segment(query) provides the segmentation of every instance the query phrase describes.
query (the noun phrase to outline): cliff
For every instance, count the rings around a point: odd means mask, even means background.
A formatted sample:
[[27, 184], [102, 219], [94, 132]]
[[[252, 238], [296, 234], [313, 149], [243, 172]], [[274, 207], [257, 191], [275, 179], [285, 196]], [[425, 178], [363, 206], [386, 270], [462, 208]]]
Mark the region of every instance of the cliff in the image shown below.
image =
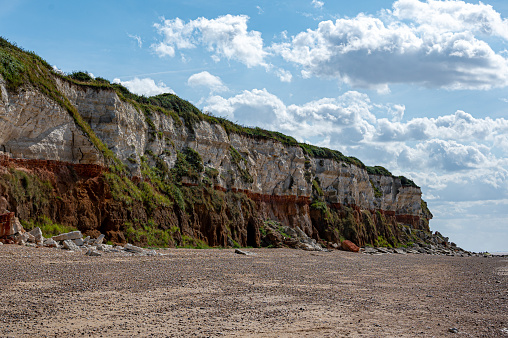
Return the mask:
[[0, 133], [1, 167], [0, 194], [6, 198], [10, 207], [25, 223], [49, 221], [75, 227], [86, 233], [104, 232], [111, 241], [121, 242], [127, 239], [141, 244], [182, 245], [279, 245], [284, 239], [284, 232], [268, 225], [275, 223], [281, 227], [298, 228], [325, 246], [347, 238], [359, 245], [396, 244], [421, 241], [429, 231], [428, 220], [432, 217], [421, 197], [421, 189], [405, 177], [395, 177], [382, 167], [367, 167], [356, 158], [343, 156], [340, 152], [299, 143], [290, 137], [275, 132], [238, 126], [226, 120], [202, 113], [189, 103], [169, 93], [150, 98], [139, 97], [103, 79], [92, 79], [80, 74], [65, 76], [56, 73], [40, 58], [1, 40], [0, 89]]

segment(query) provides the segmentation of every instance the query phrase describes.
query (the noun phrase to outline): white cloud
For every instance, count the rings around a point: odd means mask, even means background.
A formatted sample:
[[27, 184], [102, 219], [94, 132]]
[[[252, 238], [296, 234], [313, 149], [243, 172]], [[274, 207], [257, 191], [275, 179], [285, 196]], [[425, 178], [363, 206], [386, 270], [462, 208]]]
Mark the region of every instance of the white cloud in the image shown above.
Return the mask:
[[403, 20], [408, 20], [416, 22], [423, 31], [434, 30], [445, 32], [459, 32], [470, 31], [478, 34], [490, 36], [498, 36], [508, 41], [508, 20], [501, 18], [501, 15], [493, 9], [491, 5], [487, 5], [480, 2], [476, 4], [465, 3], [464, 1], [433, 1], [421, 2], [417, 0], [398, 0], [393, 5], [393, 15], [397, 18]]
[[205, 47], [208, 51], [212, 53], [212, 59], [217, 62], [223, 58], [236, 60], [243, 63], [249, 67], [261, 65], [266, 66], [264, 59], [267, 54], [263, 46], [263, 40], [259, 31], [248, 31], [247, 26], [248, 16], [242, 15], [234, 16], [230, 14], [213, 19], [207, 19], [202, 17], [195, 20], [190, 20], [187, 24], [178, 18], [171, 20], [163, 20], [162, 24], [156, 23], [154, 26], [162, 36], [164, 40], [151, 46], [160, 56], [174, 56], [176, 49], [184, 49], [195, 48], [199, 45]]
[[52, 66], [52, 67], [55, 72], [61, 75], [65, 75], [65, 72], [64, 72], [55, 65]]
[[459, 143], [455, 141], [450, 141], [435, 139], [434, 139], [417, 144], [414, 148], [407, 147], [399, 154], [398, 163], [405, 167], [417, 168], [419, 166], [429, 168], [443, 169], [448, 172], [481, 167], [486, 165], [484, 163], [492, 162], [488, 147], [481, 145], [467, 145]]
[[360, 14], [353, 18], [342, 18], [335, 21], [321, 21], [315, 30], [309, 29], [292, 37], [291, 41], [271, 45], [271, 52], [282, 56], [286, 61], [302, 66], [304, 77], [314, 76], [339, 79], [343, 82], [356, 87], [371, 88], [386, 92], [390, 83], [408, 83], [431, 87], [441, 87], [449, 89], [487, 89], [495, 87], [504, 87], [508, 85], [508, 60], [500, 53], [496, 53], [482, 37], [507, 39], [508, 35], [507, 19], [503, 19], [490, 6], [467, 4], [461, 1], [429, 1], [425, 3], [415, 0], [402, 0], [394, 3], [394, 11], [384, 11], [377, 17]]
[[251, 91], [244, 90], [241, 94], [226, 99], [219, 96], [212, 96], [207, 100], [206, 105], [202, 110], [209, 111], [215, 115], [227, 117], [241, 124], [251, 126], [259, 126], [270, 129], [274, 129], [275, 124], [283, 124], [287, 118], [286, 108], [283, 102], [277, 97], [269, 92], [265, 89], [255, 89]]
[[316, 0], [312, 0], [311, 4], [316, 8], [320, 9], [324, 6], [324, 2], [322, 1]]
[[161, 57], [163, 57], [167, 56], [172, 57], [175, 55], [175, 51], [174, 47], [171, 46], [163, 43], [162, 42], [157, 44], [152, 45], [152, 49]]
[[132, 80], [128, 81], [122, 81], [116, 78], [112, 81], [115, 83], [118, 83], [124, 86], [132, 92], [139, 95], [152, 96], [164, 93], [175, 93], [172, 89], [168, 87], [162, 82], [156, 83], [152, 78], [146, 78], [140, 79], [136, 77]]
[[135, 40], [136, 40], [137, 43], [139, 48], [142, 48], [142, 40], [140, 36], [135, 35], [127, 34], [129, 38], [131, 38]]
[[288, 83], [292, 81], [292, 73], [288, 71], [280, 68], [276, 70], [275, 73], [279, 78], [281, 82], [288, 82]]
[[[340, 18], [335, 21], [321, 21], [316, 29], [308, 29], [280, 42], [265, 46], [260, 32], [248, 29], [248, 15], [225, 15], [214, 19], [200, 18], [186, 22], [180, 19], [164, 20], [154, 25], [163, 40], [152, 45], [152, 49], [160, 56], [174, 57], [176, 52], [199, 47], [204, 48], [216, 63], [223, 59], [239, 61], [248, 67], [263, 66], [268, 70], [271, 66], [267, 59], [274, 56], [280, 56], [288, 63], [298, 66], [304, 79], [312, 76], [337, 79], [354, 87], [374, 89], [381, 93], [389, 93], [389, 85], [396, 83], [416, 84], [421, 86], [454, 90], [463, 89], [487, 89], [508, 86], [508, 55], [503, 51], [496, 52], [489, 43], [499, 40], [504, 44], [508, 38], [508, 20], [504, 18], [490, 6], [482, 3], [472, 4], [454, 0], [435, 1], [401, 0], [394, 2], [392, 10], [383, 10], [376, 16], [358, 15], [352, 18]], [[275, 72], [284, 81], [290, 81], [289, 72]], [[314, 0], [310, 3], [318, 9], [324, 5], [324, 1]]]
[[218, 77], [213, 75], [206, 71], [205, 71], [191, 75], [188, 79], [187, 84], [194, 87], [199, 86], [204, 86], [209, 88], [211, 92], [223, 92], [229, 89], [223, 84], [222, 80]]

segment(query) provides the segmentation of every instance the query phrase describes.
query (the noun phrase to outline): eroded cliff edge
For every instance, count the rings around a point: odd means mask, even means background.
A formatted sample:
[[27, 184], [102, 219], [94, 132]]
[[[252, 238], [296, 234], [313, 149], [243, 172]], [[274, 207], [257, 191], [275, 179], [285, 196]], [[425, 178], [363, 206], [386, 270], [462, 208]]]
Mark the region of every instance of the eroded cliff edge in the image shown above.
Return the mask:
[[44, 70], [42, 74], [51, 85], [49, 93], [30, 77], [15, 88], [0, 74], [0, 149], [3, 153], [2, 160], [0, 194], [7, 198], [10, 208], [26, 223], [44, 219], [76, 227], [87, 233], [104, 232], [111, 241], [121, 242], [128, 239], [141, 244], [148, 244], [161, 238], [170, 246], [201, 242], [213, 246], [241, 245], [258, 246], [279, 242], [283, 232], [267, 234], [266, 221], [273, 221], [292, 228], [300, 228], [309, 236], [326, 245], [348, 239], [359, 245], [388, 243], [392, 245], [422, 240], [429, 231], [428, 220], [432, 217], [421, 197], [421, 190], [410, 180], [393, 176], [383, 168], [367, 168], [358, 160], [327, 149], [300, 144], [291, 138], [277, 133], [237, 126], [228, 121], [204, 114], [185, 101], [171, 94], [150, 98], [140, 98], [108, 83], [79, 81]]

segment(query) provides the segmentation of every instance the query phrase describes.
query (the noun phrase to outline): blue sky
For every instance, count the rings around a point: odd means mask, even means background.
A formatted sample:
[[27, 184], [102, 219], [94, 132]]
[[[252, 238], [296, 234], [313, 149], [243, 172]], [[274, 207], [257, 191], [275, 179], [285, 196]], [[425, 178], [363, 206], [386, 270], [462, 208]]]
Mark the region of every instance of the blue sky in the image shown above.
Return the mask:
[[124, 84], [132, 91], [146, 95], [173, 92], [202, 109], [243, 124], [281, 131], [303, 141], [340, 150], [347, 155], [356, 156], [368, 165], [383, 165], [397, 175], [404, 174], [419, 184], [435, 217], [430, 228], [439, 231], [465, 249], [477, 251], [508, 251], [508, 1], [428, 1], [424, 0], [370, 1], [251, 1], [237, 2], [215, 1], [34, 1], [0, 0], [0, 35], [26, 49], [34, 51], [64, 72], [82, 70]]

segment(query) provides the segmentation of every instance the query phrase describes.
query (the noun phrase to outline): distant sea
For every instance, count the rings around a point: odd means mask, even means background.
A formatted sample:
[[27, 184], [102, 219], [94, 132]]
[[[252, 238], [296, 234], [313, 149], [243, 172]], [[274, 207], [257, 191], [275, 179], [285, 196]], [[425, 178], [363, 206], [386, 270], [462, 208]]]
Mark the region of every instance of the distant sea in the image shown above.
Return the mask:
[[508, 255], [508, 252], [494, 252], [490, 254], [495, 255], [497, 256], [500, 255]]

